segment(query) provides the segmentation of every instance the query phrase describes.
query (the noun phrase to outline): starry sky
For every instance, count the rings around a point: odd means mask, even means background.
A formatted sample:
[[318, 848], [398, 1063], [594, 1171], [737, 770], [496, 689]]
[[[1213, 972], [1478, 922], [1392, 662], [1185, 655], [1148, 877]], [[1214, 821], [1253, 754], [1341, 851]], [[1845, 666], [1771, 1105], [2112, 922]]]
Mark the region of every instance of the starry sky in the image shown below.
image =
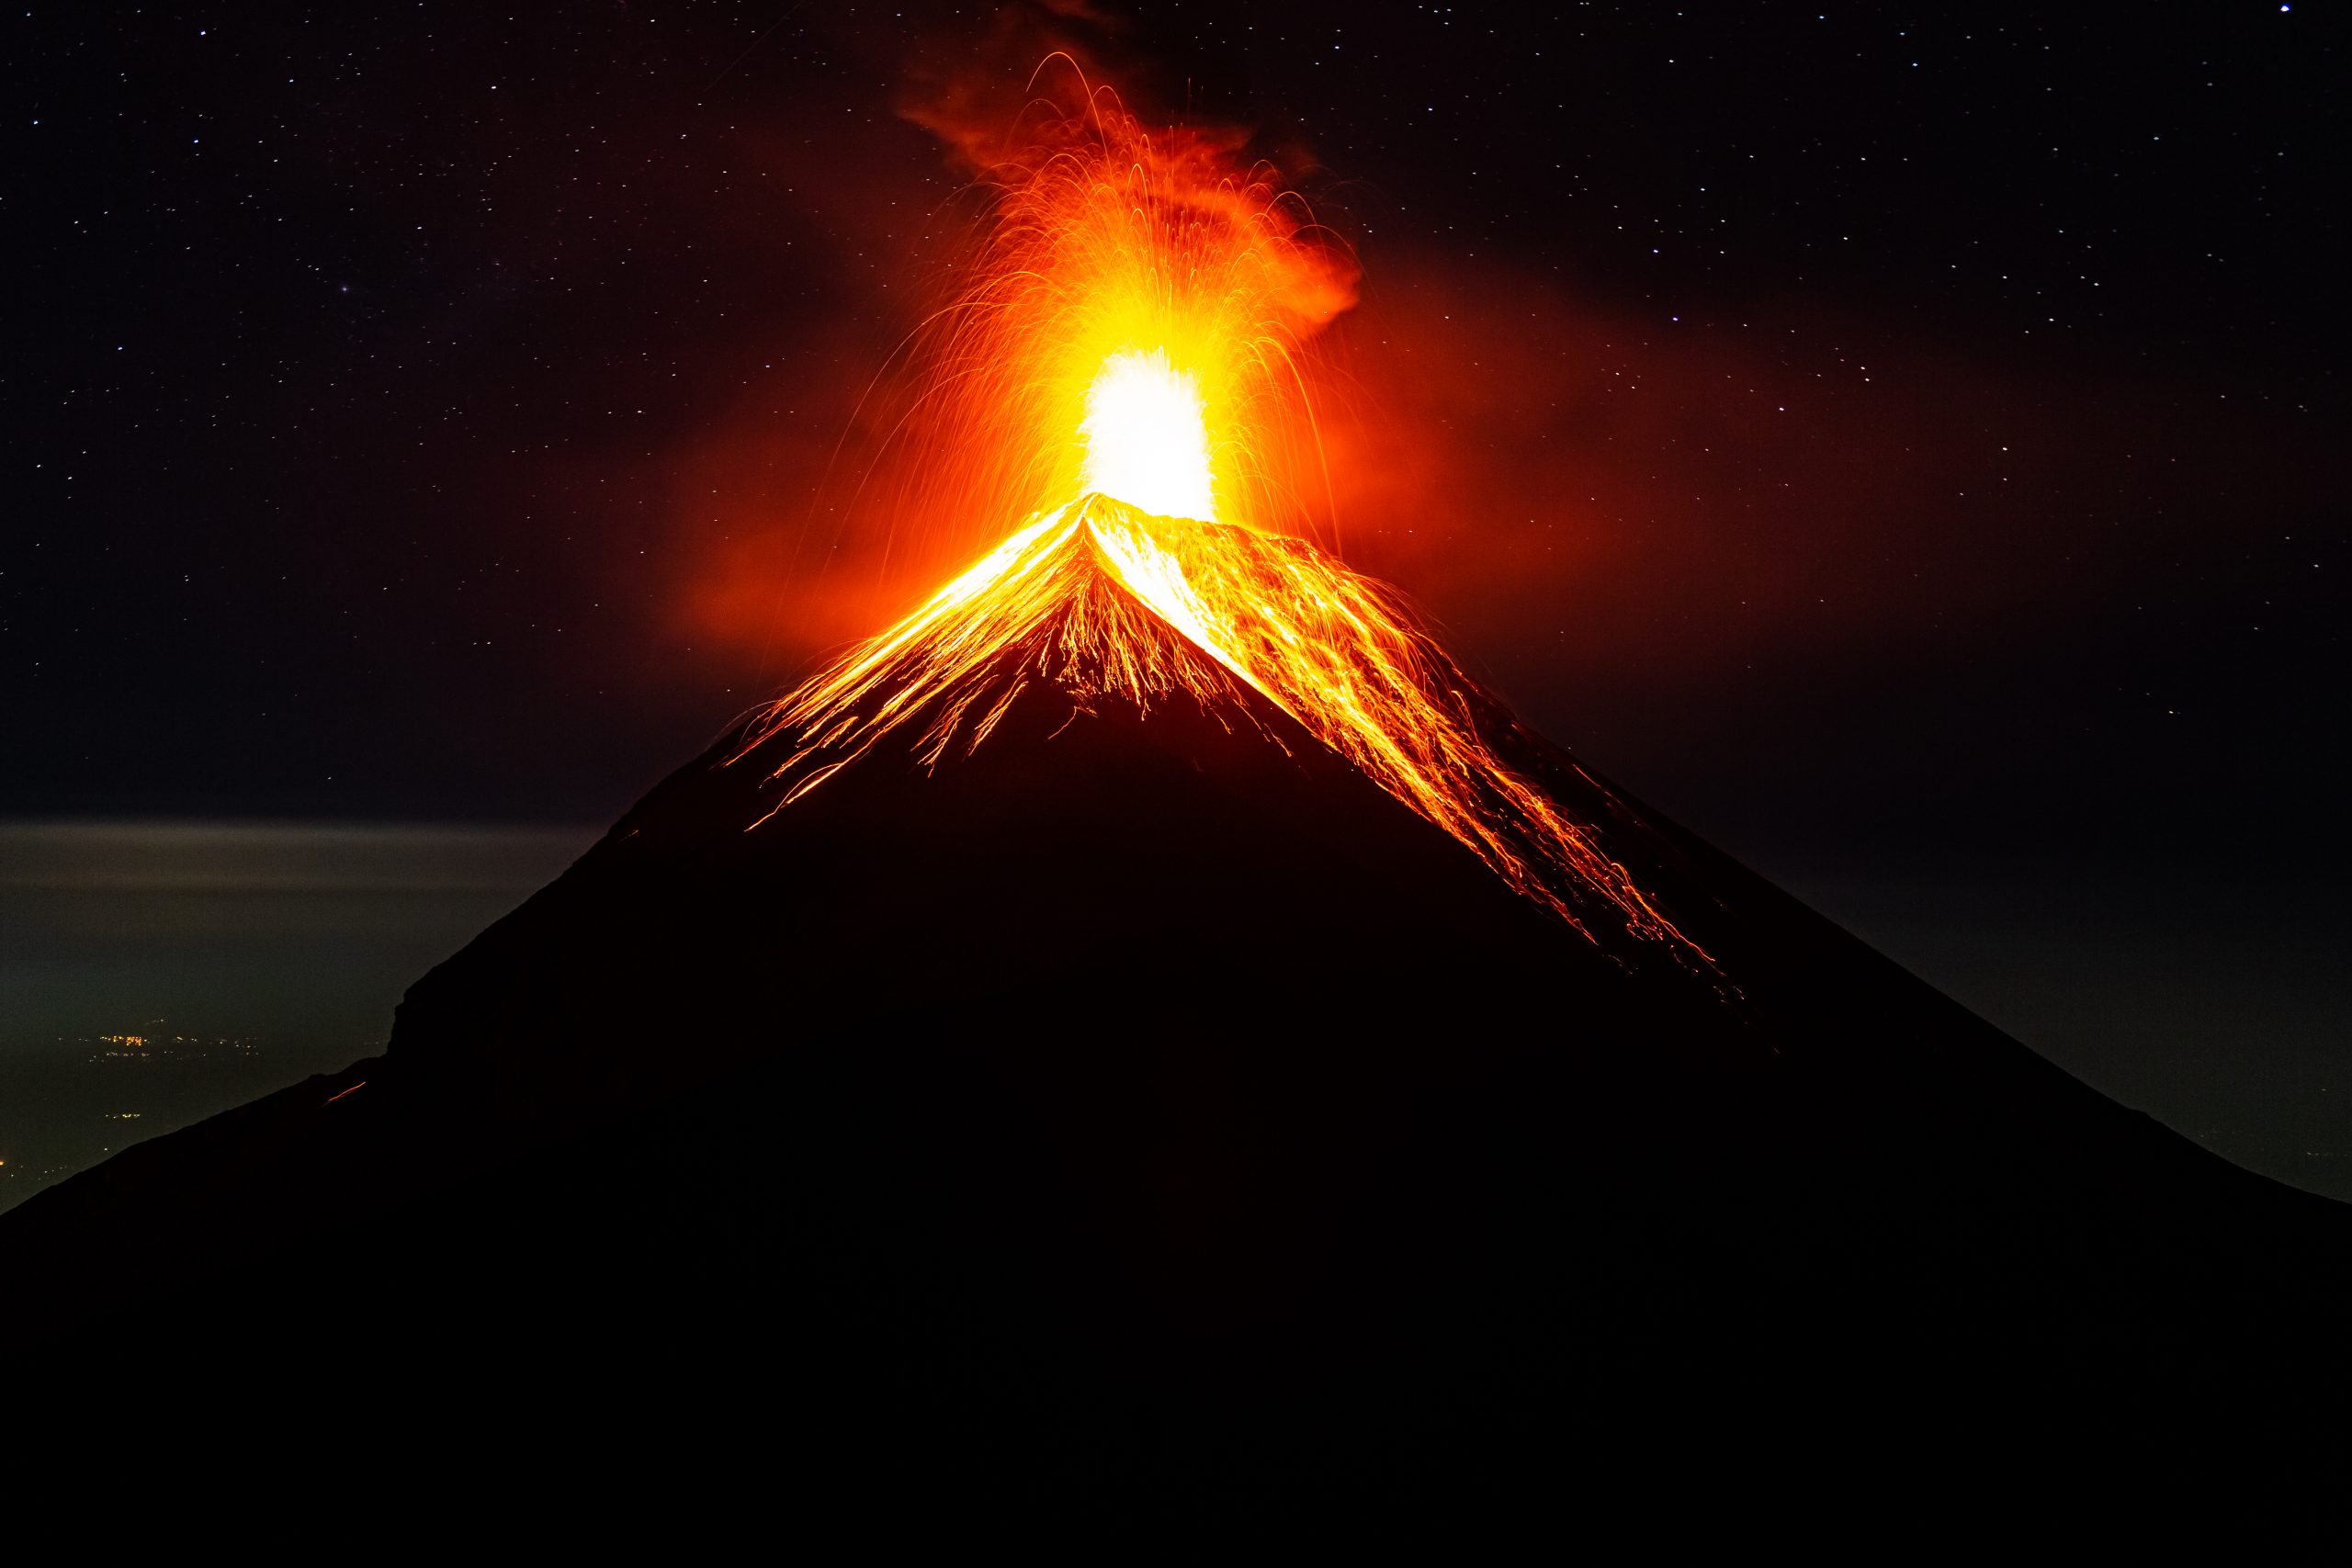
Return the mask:
[[2324, 888], [2346, 863], [2344, 388], [2342, 31], [2314, 6], [2155, 4], [2136, 7], [1719, 6], [1031, 7], [695, 3], [424, 4], [35, 6], [6, 17], [8, 333], [0, 446], [12, 476], [0, 545], [0, 817], [600, 823], [825, 649], [875, 628], [933, 583], [955, 550], [900, 547], [860, 509], [860, 396], [933, 297], [966, 181], [908, 108], [948, 85], [1015, 83], [1051, 42], [1069, 42], [1146, 112], [1247, 129], [1362, 260], [1362, 301], [1327, 334], [1338, 546], [1422, 603], [1464, 662], [1587, 761], [1905, 956], [1928, 914], [1965, 909], [1984, 940], [1940, 950], [1989, 984], [2020, 951], [2064, 969], [2109, 950], [2209, 955], [2192, 987], [2093, 1021], [2290, 1008], [2315, 1093], [2342, 1054], [2340, 997], [2277, 955], [2352, 937]]

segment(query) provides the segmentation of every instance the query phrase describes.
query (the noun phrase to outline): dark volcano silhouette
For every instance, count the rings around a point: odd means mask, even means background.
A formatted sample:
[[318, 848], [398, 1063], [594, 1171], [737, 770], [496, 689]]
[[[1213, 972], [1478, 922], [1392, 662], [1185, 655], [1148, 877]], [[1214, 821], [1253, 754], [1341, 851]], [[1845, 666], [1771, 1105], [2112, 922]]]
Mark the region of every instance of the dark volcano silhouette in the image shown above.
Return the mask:
[[126, 1152], [0, 1219], [13, 1344], [48, 1343], [62, 1363], [211, 1379], [197, 1405], [300, 1415], [331, 1446], [400, 1445], [411, 1421], [474, 1457], [592, 1453], [628, 1434], [630, 1472], [764, 1477], [808, 1504], [964, 1494], [1163, 1519], [1329, 1504], [1554, 1497], [1571, 1476], [1916, 1476], [2282, 1443], [2296, 1404], [2344, 1371], [2329, 1317], [2351, 1275], [2352, 1212], [2236, 1169], [2075, 1081], [1489, 709], [1481, 722], [1717, 960], [1719, 976], [1668, 961], [1655, 943], [1579, 938], [1250, 691], [1149, 706], [1031, 681], [982, 744], [926, 767], [889, 740], [764, 824], [776, 737], [731, 766], [750, 723], [658, 787], [569, 872], [411, 989], [385, 1055]]

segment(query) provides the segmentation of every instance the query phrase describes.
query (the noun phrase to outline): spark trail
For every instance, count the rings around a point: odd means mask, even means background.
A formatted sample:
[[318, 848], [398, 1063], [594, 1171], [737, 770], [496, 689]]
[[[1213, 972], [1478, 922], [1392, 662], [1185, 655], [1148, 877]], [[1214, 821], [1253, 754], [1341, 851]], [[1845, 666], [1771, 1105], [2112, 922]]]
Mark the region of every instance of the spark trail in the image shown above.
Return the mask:
[[1353, 273], [1259, 169], [1237, 175], [1224, 146], [1182, 132], [1148, 135], [1107, 92], [1094, 92], [1083, 115], [1045, 120], [991, 172], [1001, 189], [997, 228], [965, 293], [948, 310], [934, 368], [954, 440], [942, 461], [959, 504], [985, 508], [1028, 491], [1027, 520], [902, 621], [779, 701], [751, 728], [735, 761], [782, 739], [772, 818], [903, 728], [925, 765], [981, 744], [1018, 694], [1039, 680], [1148, 707], [1179, 694], [1209, 704], [1240, 685], [1262, 696], [1402, 802], [1467, 846], [1511, 886], [1595, 941], [1596, 920], [1708, 963], [1583, 825], [1498, 755], [1481, 714], [1499, 711], [1421, 629], [1396, 594], [1295, 536], [1296, 499], [1315, 452], [1303, 341], [1347, 303]]

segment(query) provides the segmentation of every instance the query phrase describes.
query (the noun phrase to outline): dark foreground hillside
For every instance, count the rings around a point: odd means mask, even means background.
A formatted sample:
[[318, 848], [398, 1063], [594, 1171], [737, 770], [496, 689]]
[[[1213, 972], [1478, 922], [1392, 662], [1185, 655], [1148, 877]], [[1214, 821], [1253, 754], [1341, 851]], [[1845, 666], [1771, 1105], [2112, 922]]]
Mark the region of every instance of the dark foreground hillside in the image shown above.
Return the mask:
[[567, 874], [412, 989], [387, 1055], [131, 1150], [0, 1219], [0, 1277], [25, 1399], [168, 1412], [184, 1456], [223, 1443], [274, 1474], [433, 1474], [414, 1506], [447, 1505], [447, 1485], [630, 1514], [684, 1487], [890, 1531], [989, 1509], [1113, 1524], [1141, 1538], [1238, 1518], [1540, 1516], [1698, 1486], [1998, 1498], [2032, 1479], [2312, 1454], [2346, 1383], [2339, 1307], [2352, 1280], [2352, 1212], [2239, 1171], [2086, 1089], [1743, 871], [1521, 737], [1512, 744], [1720, 964], [1709, 976], [1644, 942], [1582, 941], [1256, 699], [1079, 713], [1048, 684], [1017, 701], [987, 744], [926, 772], [888, 744], [760, 828], [759, 761], [682, 770]]

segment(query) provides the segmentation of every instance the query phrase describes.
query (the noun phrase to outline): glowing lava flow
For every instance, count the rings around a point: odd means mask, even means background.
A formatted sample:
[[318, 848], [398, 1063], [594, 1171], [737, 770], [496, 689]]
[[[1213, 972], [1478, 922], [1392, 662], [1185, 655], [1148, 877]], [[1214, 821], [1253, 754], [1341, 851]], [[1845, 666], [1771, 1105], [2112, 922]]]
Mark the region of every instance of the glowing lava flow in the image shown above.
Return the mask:
[[[1312, 318], [1282, 300], [1331, 270], [1296, 244], [1298, 224], [1272, 201], [1245, 196], [1200, 150], [1154, 162], [1151, 141], [1098, 96], [1083, 136], [1012, 169], [1008, 198], [1013, 237], [964, 302], [943, 373], [966, 384], [1001, 388], [1004, 403], [992, 419], [977, 404], [963, 426], [999, 442], [1037, 442], [1020, 471], [1078, 499], [1042, 502], [1028, 521], [900, 623], [786, 697], [751, 728], [736, 760], [781, 738], [786, 758], [772, 773], [780, 812], [906, 725], [923, 764], [982, 743], [1022, 691], [1040, 680], [1148, 706], [1178, 692], [1208, 704], [1243, 686], [1259, 694], [1395, 796], [1470, 848], [1512, 886], [1596, 941], [1591, 918], [1605, 908], [1626, 932], [1706, 959], [1546, 793], [1511, 769], [1481, 734], [1481, 695], [1385, 587], [1261, 521], [1275, 440], [1260, 430], [1295, 388], [1296, 355], [1283, 321]], [[1071, 382], [1071, 355], [1091, 356], [1083, 383]]]

